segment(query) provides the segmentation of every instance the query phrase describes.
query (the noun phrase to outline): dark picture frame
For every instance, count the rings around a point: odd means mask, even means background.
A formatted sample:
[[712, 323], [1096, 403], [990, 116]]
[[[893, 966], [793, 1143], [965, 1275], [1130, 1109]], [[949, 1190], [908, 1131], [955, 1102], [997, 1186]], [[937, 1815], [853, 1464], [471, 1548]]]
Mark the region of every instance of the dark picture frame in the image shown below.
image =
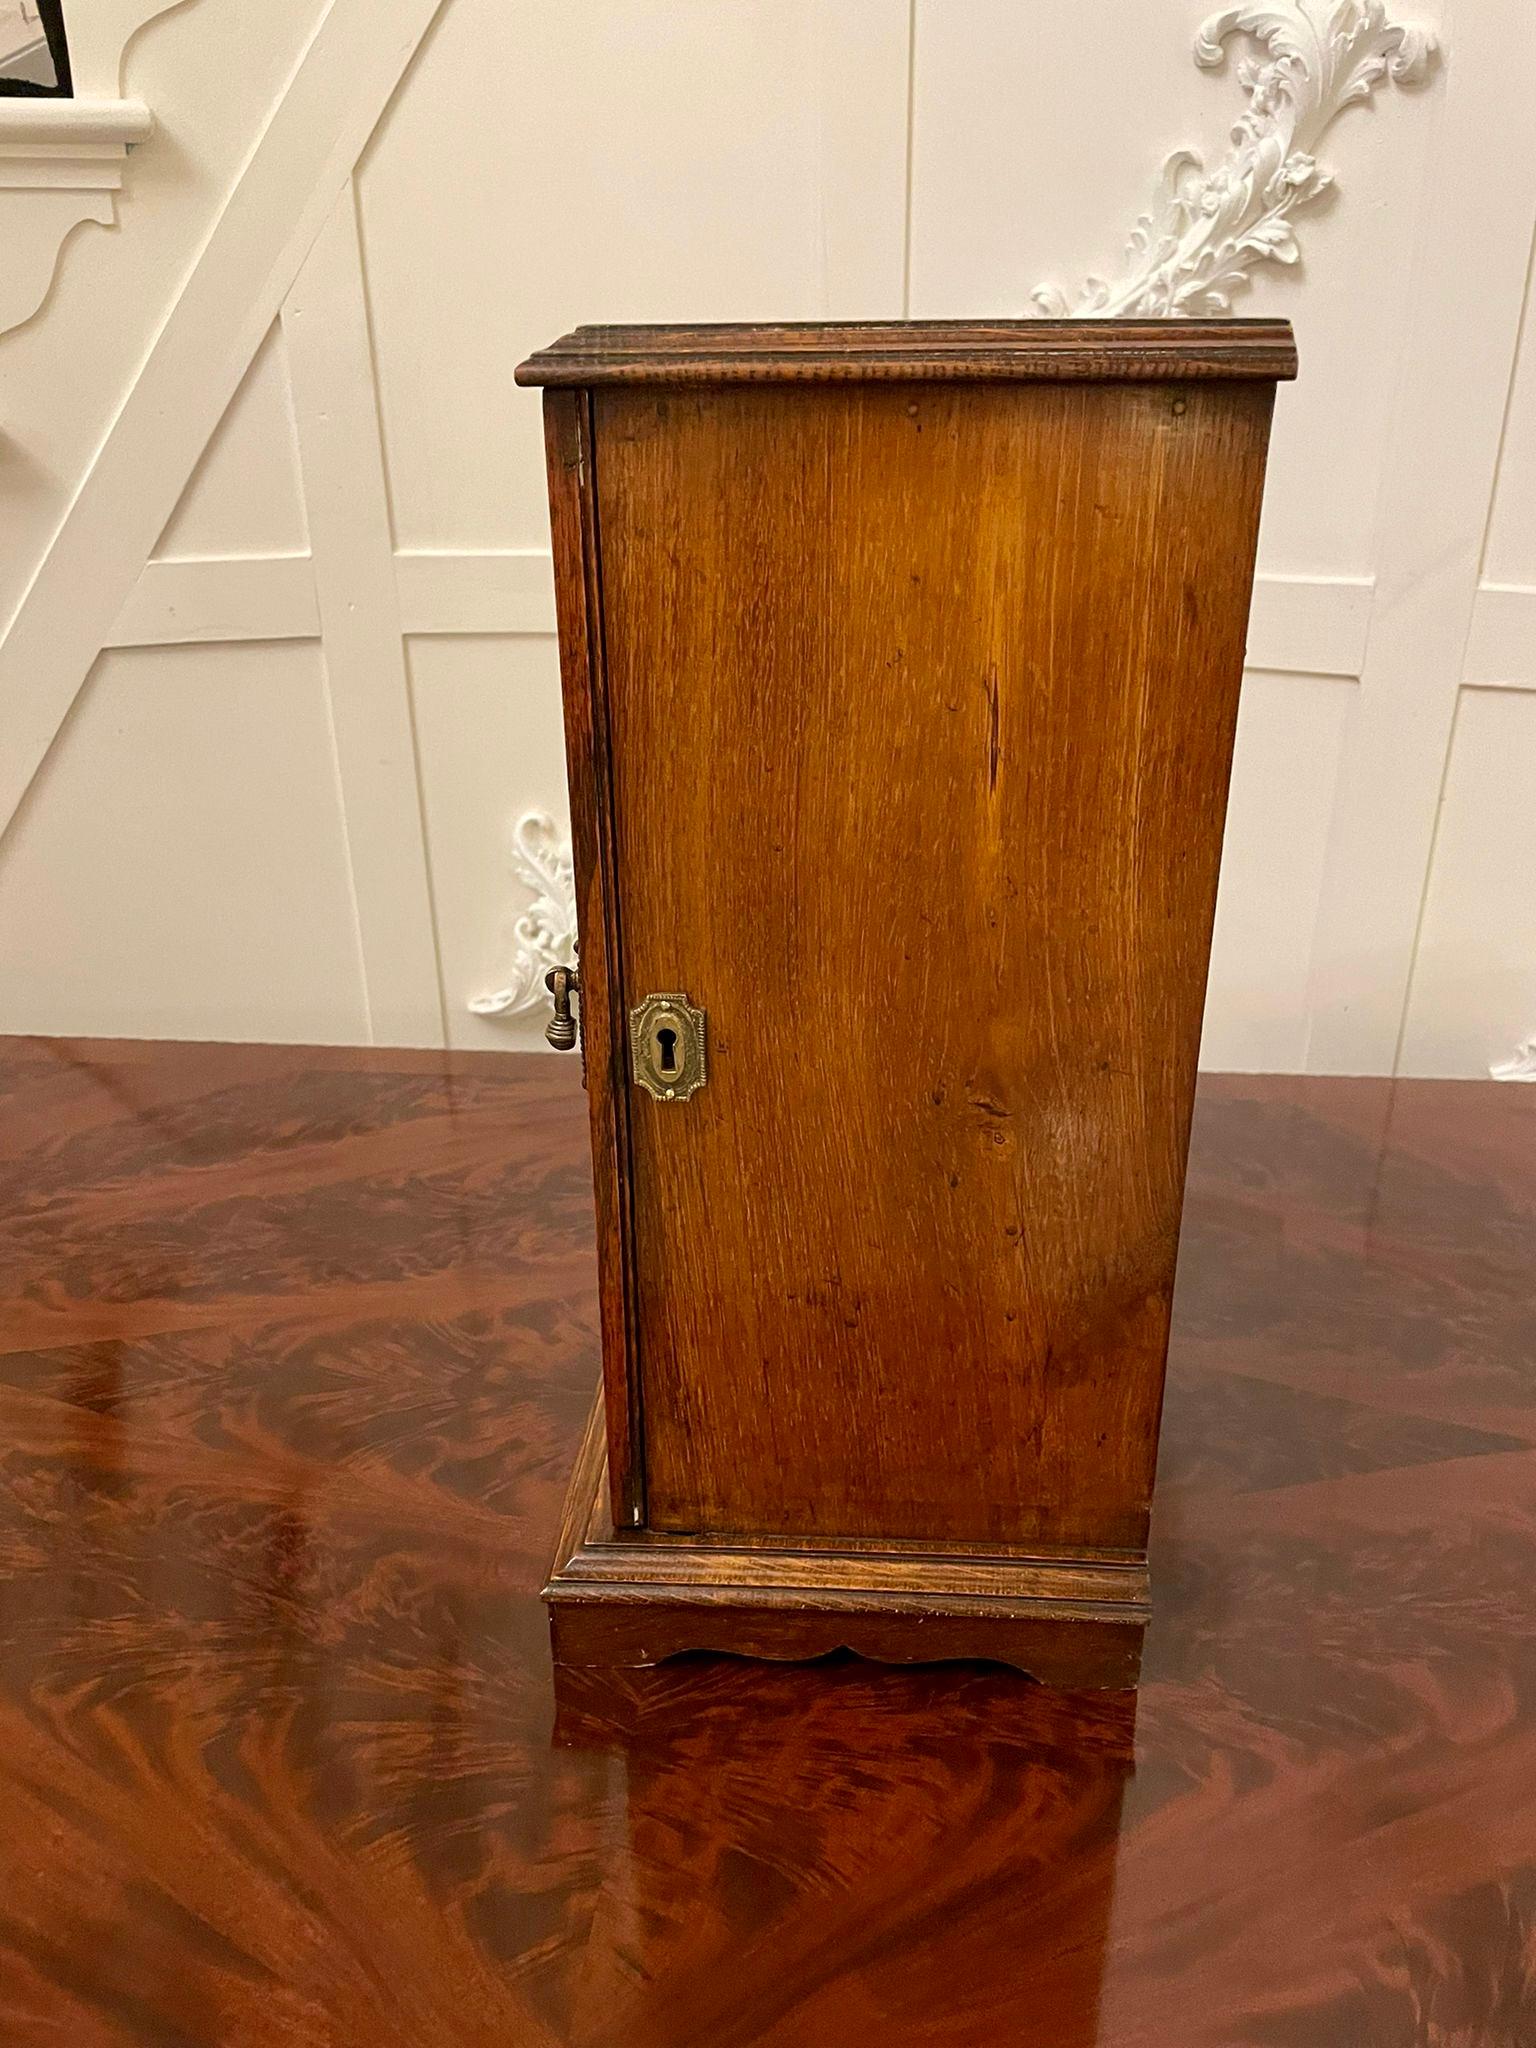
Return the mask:
[[52, 60], [56, 83], [49, 85], [42, 85], [27, 81], [0, 77], [0, 96], [73, 97], [73, 84], [63, 10], [63, 0], [36, 0], [40, 20]]

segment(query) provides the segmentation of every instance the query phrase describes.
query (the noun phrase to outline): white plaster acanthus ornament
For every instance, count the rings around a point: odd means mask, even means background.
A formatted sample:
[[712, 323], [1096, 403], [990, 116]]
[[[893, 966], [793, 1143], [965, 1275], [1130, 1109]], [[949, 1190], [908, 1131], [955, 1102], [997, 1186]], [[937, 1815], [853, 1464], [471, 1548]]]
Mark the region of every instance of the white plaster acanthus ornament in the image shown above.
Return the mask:
[[1041, 287], [1031, 295], [1042, 312], [1055, 316], [1150, 317], [1223, 315], [1261, 262], [1295, 263], [1300, 254], [1292, 217], [1317, 201], [1335, 182], [1316, 154], [1327, 131], [1348, 106], [1369, 100], [1384, 78], [1408, 86], [1426, 78], [1438, 52], [1436, 37], [1428, 28], [1389, 23], [1383, 0], [1268, 0], [1224, 9], [1207, 19], [1195, 40], [1194, 61], [1205, 69], [1222, 65], [1230, 38], [1244, 32], [1266, 48], [1267, 59], [1241, 62], [1236, 75], [1250, 102], [1232, 130], [1232, 150], [1212, 168], [1194, 150], [1180, 149], [1167, 158], [1151, 210], [1139, 219], [1129, 241], [1124, 272], [1114, 282], [1091, 277], [1073, 301], [1055, 287]]
[[551, 815], [534, 810], [522, 816], [513, 833], [512, 864], [515, 875], [533, 899], [513, 928], [514, 953], [508, 977], [503, 987], [470, 1000], [471, 1013], [486, 1018], [512, 1018], [538, 1009], [549, 1003], [544, 978], [550, 968], [576, 964], [576, 910], [572, 856]]
[[1492, 1079], [1505, 1082], [1536, 1083], [1536, 1031], [1532, 1031], [1520, 1044], [1511, 1058], [1492, 1065], [1489, 1070]]

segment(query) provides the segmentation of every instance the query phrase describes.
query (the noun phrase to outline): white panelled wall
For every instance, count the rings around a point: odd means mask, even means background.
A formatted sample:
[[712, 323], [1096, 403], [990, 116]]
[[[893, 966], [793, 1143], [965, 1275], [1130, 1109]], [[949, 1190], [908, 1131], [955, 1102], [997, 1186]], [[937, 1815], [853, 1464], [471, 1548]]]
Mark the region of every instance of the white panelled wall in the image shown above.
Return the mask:
[[[191, 0], [127, 39], [119, 91], [157, 124], [126, 164], [115, 225], [68, 240], [49, 296], [0, 348], [0, 1031], [486, 1046], [538, 1045], [543, 1018], [470, 1006], [517, 981], [520, 920], [562, 940], [558, 860], [544, 898], [512, 863], [519, 820], [566, 811], [538, 400], [510, 382], [518, 358], [580, 320], [1025, 315], [1035, 287], [1111, 275], [1170, 149], [1221, 157], [1246, 98], [1236, 70], [1192, 63], [1199, 0], [480, 0]], [[1425, 0], [1446, 57], [1417, 87], [1384, 80], [1319, 145], [1338, 187], [1295, 218], [1301, 261], [1260, 267], [1233, 309], [1295, 320], [1303, 374], [1279, 399], [1203, 1056], [1215, 1068], [1480, 1074], [1536, 1029], [1536, 99], [1536, 20], [1524, 0]], [[145, 0], [111, 0], [137, 22], [162, 12]]]

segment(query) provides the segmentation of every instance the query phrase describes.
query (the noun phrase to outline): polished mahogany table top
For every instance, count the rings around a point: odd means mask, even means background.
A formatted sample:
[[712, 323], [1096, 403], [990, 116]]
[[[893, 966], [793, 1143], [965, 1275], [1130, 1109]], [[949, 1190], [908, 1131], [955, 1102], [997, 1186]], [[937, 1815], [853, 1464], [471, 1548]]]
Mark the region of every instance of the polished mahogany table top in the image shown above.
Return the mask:
[[998, 1667], [771, 1666], [709, 1658], [552, 1688], [539, 1586], [598, 1361], [586, 1136], [575, 1066], [545, 1059], [9, 1040], [0, 1045], [0, 2044], [12, 2048], [984, 2048], [1531, 2048], [1536, 2006], [1536, 1088], [1306, 1079], [1208, 1080], [1199, 1101], [1154, 1546], [1154, 1617], [1140, 1696], [1051, 1694]]

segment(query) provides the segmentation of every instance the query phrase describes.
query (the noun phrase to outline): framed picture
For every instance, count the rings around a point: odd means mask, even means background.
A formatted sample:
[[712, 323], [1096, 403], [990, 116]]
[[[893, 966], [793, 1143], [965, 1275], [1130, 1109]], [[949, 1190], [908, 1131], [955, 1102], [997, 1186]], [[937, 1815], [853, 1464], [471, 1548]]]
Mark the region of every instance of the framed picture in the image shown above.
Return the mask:
[[0, 95], [66, 97], [73, 94], [62, 0], [0, 0]]

